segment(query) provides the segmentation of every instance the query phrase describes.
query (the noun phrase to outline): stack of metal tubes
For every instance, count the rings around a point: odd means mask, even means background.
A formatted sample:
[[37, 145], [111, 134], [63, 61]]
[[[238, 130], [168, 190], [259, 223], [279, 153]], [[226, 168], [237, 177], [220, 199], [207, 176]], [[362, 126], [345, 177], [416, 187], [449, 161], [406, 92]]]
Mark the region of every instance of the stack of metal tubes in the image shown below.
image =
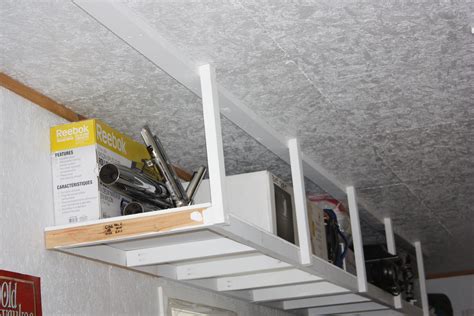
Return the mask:
[[184, 206], [192, 204], [194, 196], [207, 171], [206, 167], [202, 166], [194, 172], [190, 182], [185, 190], [176, 173], [158, 137], [152, 134], [148, 126], [142, 128], [141, 134], [149, 154], [149, 158], [143, 160], [147, 167], [153, 168], [156, 173], [161, 175], [165, 182], [159, 181], [141, 170], [137, 168], [131, 168], [121, 165], [108, 163], [102, 166], [99, 173], [99, 178], [102, 183], [109, 188], [127, 197], [131, 200], [122, 210], [122, 215], [127, 215]]

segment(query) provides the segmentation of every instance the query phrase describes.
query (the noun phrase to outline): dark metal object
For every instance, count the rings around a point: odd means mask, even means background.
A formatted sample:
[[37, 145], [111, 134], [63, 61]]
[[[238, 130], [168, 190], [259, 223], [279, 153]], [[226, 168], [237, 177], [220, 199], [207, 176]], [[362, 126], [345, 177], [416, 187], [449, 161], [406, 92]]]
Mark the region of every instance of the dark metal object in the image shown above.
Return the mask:
[[207, 170], [207, 168], [203, 166], [202, 166], [198, 168], [198, 169], [193, 175], [191, 180], [188, 185], [186, 189], [186, 194], [189, 200], [190, 205], [192, 202], [193, 204], [193, 200], [196, 193], [204, 177]]
[[125, 207], [122, 212], [122, 215], [127, 215], [138, 214], [146, 212], [155, 211], [158, 209], [152, 205], [147, 204], [142, 202], [129, 202]]
[[149, 176], [139, 169], [126, 167], [121, 165], [111, 164], [106, 164], [100, 169], [99, 178], [103, 184], [125, 196], [131, 198], [132, 202], [125, 206], [121, 214], [127, 215], [140, 213], [162, 209], [185, 206], [191, 204], [194, 196], [205, 175], [207, 168], [202, 165], [194, 174], [186, 190], [186, 192], [179, 180], [159, 139], [153, 135], [147, 126], [144, 126], [141, 132], [142, 137], [147, 147], [147, 150], [150, 156], [149, 160], [143, 159], [147, 166], [155, 169], [155, 171], [163, 176], [165, 180], [164, 184]]
[[[335, 212], [331, 209], [324, 209], [325, 219], [325, 226], [327, 247], [328, 257], [328, 261], [332, 263], [342, 269], [345, 256], [346, 256], [349, 244], [345, 235], [340, 229]], [[341, 249], [341, 245], [343, 245], [343, 249]]]
[[366, 266], [367, 277], [367, 281], [396, 296], [401, 294], [404, 288], [403, 279], [402, 281], [403, 274], [401, 270], [402, 261], [399, 256], [388, 253], [382, 245], [370, 245], [368, 246], [364, 246], [364, 254]]
[[170, 195], [166, 187], [163, 183], [157, 181], [143, 173], [137, 169], [132, 169], [121, 165], [111, 164], [106, 164], [100, 169], [99, 178], [102, 183], [108, 187], [124, 195], [137, 200], [143, 201], [154, 206], [158, 209], [169, 208], [174, 206], [169, 199]]
[[166, 186], [176, 207], [188, 205], [190, 201], [170, 162], [168, 157], [158, 137], [154, 136], [151, 132], [147, 125], [142, 128], [141, 134], [150, 156], [149, 162], [159, 169], [165, 179]]

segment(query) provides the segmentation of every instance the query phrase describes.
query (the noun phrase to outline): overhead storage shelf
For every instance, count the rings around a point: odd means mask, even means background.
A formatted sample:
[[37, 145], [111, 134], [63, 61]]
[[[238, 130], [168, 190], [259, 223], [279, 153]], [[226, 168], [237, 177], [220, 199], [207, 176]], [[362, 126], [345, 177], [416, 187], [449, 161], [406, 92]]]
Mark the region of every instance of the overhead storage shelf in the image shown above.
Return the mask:
[[[106, 219], [89, 222], [46, 228], [45, 233], [46, 248], [85, 257], [167, 278], [248, 301], [268, 305], [285, 310], [296, 311], [308, 315], [331, 314], [380, 310], [395, 312], [393, 296], [371, 285], [366, 293], [359, 293], [356, 277], [313, 255], [311, 265], [300, 265], [301, 248], [240, 219], [236, 216], [230, 214], [227, 222], [210, 224], [206, 223], [206, 211], [212, 211], [210, 203], [193, 206]], [[401, 309], [395, 311], [401, 315], [422, 315], [421, 309], [406, 303]]]
[[[423, 310], [387, 293], [367, 282], [362, 239], [355, 188], [351, 186], [345, 187], [323, 168], [301, 152], [297, 138], [289, 139], [280, 135], [224, 88], [217, 85], [214, 68], [210, 65], [194, 66], [158, 34], [125, 7], [112, 1], [75, 0], [74, 2], [119, 37], [190, 90], [202, 97], [209, 179], [210, 203], [47, 228], [45, 232], [45, 242], [48, 249], [69, 253], [175, 280], [194, 286], [237, 298], [305, 315], [338, 314], [356, 313], [360, 315], [428, 315], [428, 311], [421, 246], [419, 242], [415, 242]], [[221, 113], [291, 165], [298, 246], [238, 217], [226, 197], [226, 178], [220, 121]], [[357, 276], [353, 275], [320, 258], [313, 255], [310, 237], [306, 193], [304, 182], [305, 175], [336, 198], [348, 200]], [[389, 251], [394, 254], [395, 248], [391, 220], [385, 221]], [[222, 112], [219, 106], [219, 98], [223, 104]]]

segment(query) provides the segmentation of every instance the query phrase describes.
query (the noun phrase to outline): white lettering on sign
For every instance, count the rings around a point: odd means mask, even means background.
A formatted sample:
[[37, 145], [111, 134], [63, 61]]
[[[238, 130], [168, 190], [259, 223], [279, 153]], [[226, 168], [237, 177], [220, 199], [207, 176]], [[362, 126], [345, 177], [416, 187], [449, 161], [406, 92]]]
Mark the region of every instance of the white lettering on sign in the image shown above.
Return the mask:
[[12, 281], [8, 282], [4, 281], [1, 286], [0, 289], [0, 306], [4, 308], [16, 308], [17, 306], [16, 301], [17, 285], [16, 281], [14, 284], [14, 288], [12, 288]]
[[97, 124], [97, 136], [101, 142], [102, 142], [118, 150], [124, 154], [126, 154], [126, 143], [123, 137], [119, 138], [117, 138], [113, 132], [109, 133], [103, 130], [100, 124]]
[[29, 313], [22, 310], [22, 305], [17, 303], [17, 286], [18, 286], [17, 282], [5, 281], [0, 285], [0, 316], [34, 316], [33, 312]]

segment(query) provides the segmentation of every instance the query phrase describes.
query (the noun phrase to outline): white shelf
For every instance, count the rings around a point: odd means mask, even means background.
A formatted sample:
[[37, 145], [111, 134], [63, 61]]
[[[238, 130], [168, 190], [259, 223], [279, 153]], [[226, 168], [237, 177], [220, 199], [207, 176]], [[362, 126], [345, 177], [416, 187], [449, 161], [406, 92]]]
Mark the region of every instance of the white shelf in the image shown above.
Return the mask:
[[[227, 90], [217, 84], [214, 69], [211, 65], [196, 66], [126, 7], [109, 0], [99, 2], [75, 0], [76, 4], [153, 63], [202, 98], [210, 188], [212, 204], [199, 205], [59, 227], [48, 228], [45, 233], [47, 248], [70, 253], [168, 278], [245, 300], [309, 315], [339, 313], [375, 314], [383, 310], [383, 314], [428, 315], [421, 248], [418, 242], [416, 247], [424, 313], [418, 308], [399, 301], [389, 294], [367, 283], [362, 239], [355, 188], [351, 186], [345, 187], [332, 175], [300, 151], [298, 139], [280, 135]], [[298, 237], [300, 248], [230, 214], [225, 195], [225, 169], [220, 120], [221, 113], [291, 166]], [[304, 183], [305, 175], [337, 199], [348, 198], [357, 277], [350, 274], [319, 258], [312, 255]], [[388, 228], [393, 236], [390, 221]]]
[[[85, 257], [170, 279], [248, 301], [308, 315], [319, 313], [342, 313], [394, 309], [393, 296], [369, 284], [367, 293], [358, 293], [357, 278], [352, 275], [313, 255], [310, 265], [301, 265], [299, 247], [244, 221], [233, 215], [229, 215], [228, 222], [206, 223], [206, 211], [210, 209], [210, 205], [197, 205], [182, 208], [107, 219], [58, 227], [50, 227], [45, 230], [46, 246], [51, 249]], [[410, 305], [399, 311], [401, 315], [422, 315], [421, 309]], [[111, 233], [106, 227], [121, 227]], [[200, 218], [197, 214], [205, 215]]]

